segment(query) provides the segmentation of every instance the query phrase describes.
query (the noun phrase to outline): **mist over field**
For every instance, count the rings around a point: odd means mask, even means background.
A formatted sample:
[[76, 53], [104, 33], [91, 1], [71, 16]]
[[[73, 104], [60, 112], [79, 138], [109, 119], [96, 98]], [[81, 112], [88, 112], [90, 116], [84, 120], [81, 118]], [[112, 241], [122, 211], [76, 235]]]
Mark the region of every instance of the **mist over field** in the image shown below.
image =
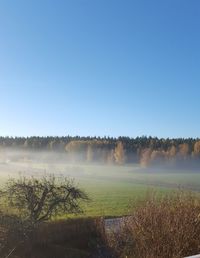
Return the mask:
[[30, 177], [32, 176], [41, 178], [45, 175], [53, 174], [57, 177], [65, 176], [73, 180], [78, 185], [87, 192], [92, 201], [84, 207], [85, 215], [92, 216], [120, 216], [129, 214], [130, 210], [129, 203], [134, 203], [133, 199], [143, 199], [149, 189], [156, 189], [159, 193], [170, 192], [179, 188], [200, 192], [200, 141], [197, 139], [162, 139], [147, 137], [130, 138], [126, 137], [116, 138], [67, 137], [40, 137], [18, 138], [0, 138], [0, 177], [2, 184], [9, 178], [23, 176]]
[[[72, 177], [83, 176], [86, 172], [84, 168], [91, 167], [95, 168], [99, 166], [104, 169], [101, 172], [103, 175], [105, 171], [109, 173], [110, 168], [123, 170], [123, 167], [129, 167], [130, 172], [145, 173], [160, 172], [162, 173], [167, 171], [171, 172], [179, 170], [181, 172], [185, 173], [185, 171], [190, 170], [190, 172], [199, 172], [199, 161], [194, 159], [186, 159], [179, 160], [175, 162], [175, 160], [165, 160], [163, 161], [159, 159], [155, 160], [150, 165], [148, 159], [150, 159], [148, 151], [144, 153], [140, 161], [140, 162], [129, 163], [123, 162], [123, 164], [116, 164], [113, 162], [102, 162], [101, 158], [94, 161], [83, 158], [84, 153], [71, 153], [69, 154], [60, 152], [52, 151], [44, 151], [24, 150], [8, 148], [0, 150], [0, 174], [8, 175], [20, 173], [24, 173], [32, 175], [40, 175], [44, 173], [63, 173]], [[94, 175], [96, 174], [94, 168]]]

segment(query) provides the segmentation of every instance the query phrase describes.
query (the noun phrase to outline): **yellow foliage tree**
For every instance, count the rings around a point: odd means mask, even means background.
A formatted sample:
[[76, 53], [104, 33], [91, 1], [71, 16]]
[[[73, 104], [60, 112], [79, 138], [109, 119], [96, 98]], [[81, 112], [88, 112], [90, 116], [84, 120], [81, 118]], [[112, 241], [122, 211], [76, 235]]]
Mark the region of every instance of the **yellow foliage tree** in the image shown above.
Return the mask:
[[142, 167], [146, 167], [150, 164], [151, 160], [152, 150], [151, 148], [147, 148], [143, 150], [142, 149], [140, 160], [140, 164]]
[[200, 141], [197, 141], [194, 145], [194, 151], [193, 152], [194, 156], [198, 157], [199, 155], [200, 157]]
[[189, 152], [189, 145], [186, 143], [182, 143], [184, 144], [180, 144], [179, 147], [179, 155], [184, 158], [186, 158], [188, 156]]
[[115, 148], [114, 154], [115, 162], [120, 165], [124, 164], [126, 160], [125, 150], [124, 149], [123, 144], [122, 142], [118, 142], [116, 147]]

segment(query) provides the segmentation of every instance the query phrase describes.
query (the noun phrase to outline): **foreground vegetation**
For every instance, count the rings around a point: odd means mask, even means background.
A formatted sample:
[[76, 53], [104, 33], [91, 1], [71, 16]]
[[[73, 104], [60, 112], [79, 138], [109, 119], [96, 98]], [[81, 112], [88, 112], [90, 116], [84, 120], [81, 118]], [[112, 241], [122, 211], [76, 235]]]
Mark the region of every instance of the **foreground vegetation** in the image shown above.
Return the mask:
[[[1, 190], [0, 225], [0, 255], [2, 256], [9, 257], [12, 253], [16, 253], [20, 246], [23, 246], [23, 251], [31, 242], [31, 245], [37, 241], [39, 235], [38, 233], [43, 227], [45, 222], [50, 221], [52, 218], [61, 214], [75, 214], [81, 212], [80, 201], [87, 201], [88, 199], [87, 194], [79, 188], [75, 186], [73, 182], [65, 177], [57, 178], [53, 175], [44, 176], [36, 178], [34, 177], [24, 177], [9, 179], [8, 181]], [[39, 242], [45, 241], [43, 240]]]
[[200, 198], [193, 194], [186, 192], [177, 192], [172, 195], [159, 198], [154, 194], [148, 196], [148, 198], [133, 211], [132, 215], [124, 219], [119, 230], [110, 235], [109, 238], [110, 244], [115, 252], [116, 257], [139, 258], [157, 258], [161, 257], [170, 258], [179, 258], [189, 256], [200, 253], [200, 241], [199, 237], [200, 233]]
[[[174, 191], [169, 194], [161, 195], [155, 191], [147, 192], [145, 198], [133, 204], [134, 208], [129, 215], [118, 220], [118, 224], [112, 223], [107, 228], [104, 217], [94, 218], [79, 218], [51, 221], [51, 217], [38, 220], [32, 217], [32, 204], [36, 207], [42, 203], [45, 188], [42, 187], [42, 191], [39, 190], [42, 184], [48, 188], [49, 184], [44, 181], [30, 179], [19, 182], [23, 183], [23, 192], [20, 184], [20, 197], [18, 202], [14, 199], [11, 203], [17, 208], [20, 202], [21, 210], [17, 213], [11, 213], [1, 212], [0, 217], [0, 256], [3, 258], [66, 258], [159, 258], [163, 257], [168, 258], [180, 258], [195, 254], [200, 253], [200, 195], [186, 191]], [[54, 195], [50, 195], [42, 205], [41, 214], [50, 208], [49, 203], [51, 199], [54, 203]], [[16, 183], [20, 180], [13, 180], [11, 187], [16, 187]], [[71, 201], [67, 200], [67, 203], [71, 205]]]
[[[16, 230], [11, 232], [1, 225], [0, 230], [1, 237], [7, 238], [7, 243], [5, 247], [0, 249], [0, 257], [5, 258], [9, 257], [10, 258], [90, 258], [99, 253], [98, 246], [106, 246], [103, 223], [102, 219], [85, 218], [81, 219], [77, 219], [72, 219], [62, 220], [51, 222], [42, 223], [39, 227], [34, 229], [32, 233], [31, 239], [29, 238], [24, 241], [22, 241], [17, 245], [18, 241], [20, 236]], [[2, 238], [0, 239], [2, 242]]]

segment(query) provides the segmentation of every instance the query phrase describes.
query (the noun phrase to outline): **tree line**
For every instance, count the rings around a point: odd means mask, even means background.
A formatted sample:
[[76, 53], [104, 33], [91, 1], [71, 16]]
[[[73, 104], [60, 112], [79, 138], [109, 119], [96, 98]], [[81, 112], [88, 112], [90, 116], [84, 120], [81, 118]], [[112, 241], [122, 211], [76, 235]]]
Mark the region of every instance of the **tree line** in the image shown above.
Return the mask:
[[143, 166], [152, 165], [162, 163], [175, 164], [179, 163], [184, 165], [187, 161], [193, 163], [200, 160], [200, 138], [177, 138], [173, 139], [167, 138], [147, 137], [145, 136], [133, 138], [127, 137], [120, 137], [116, 138], [112, 137], [94, 137], [66, 136], [64, 137], [0, 137], [0, 149], [8, 148], [25, 150], [38, 151], [58, 152], [63, 153], [68, 161], [99, 162], [110, 164], [117, 164], [121, 165], [125, 163], [139, 163]]

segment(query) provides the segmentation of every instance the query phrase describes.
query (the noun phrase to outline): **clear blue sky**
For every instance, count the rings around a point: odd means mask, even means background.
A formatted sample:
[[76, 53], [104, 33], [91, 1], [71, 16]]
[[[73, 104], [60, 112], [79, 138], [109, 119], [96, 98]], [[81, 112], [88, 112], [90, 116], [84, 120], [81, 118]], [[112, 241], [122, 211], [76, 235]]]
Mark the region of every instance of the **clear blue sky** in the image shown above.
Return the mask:
[[0, 135], [20, 136], [41, 135], [86, 135], [115, 136], [124, 135], [133, 137], [144, 135], [163, 137], [200, 137], [200, 0], [136, 0], [14, 0], [0, 0]]

